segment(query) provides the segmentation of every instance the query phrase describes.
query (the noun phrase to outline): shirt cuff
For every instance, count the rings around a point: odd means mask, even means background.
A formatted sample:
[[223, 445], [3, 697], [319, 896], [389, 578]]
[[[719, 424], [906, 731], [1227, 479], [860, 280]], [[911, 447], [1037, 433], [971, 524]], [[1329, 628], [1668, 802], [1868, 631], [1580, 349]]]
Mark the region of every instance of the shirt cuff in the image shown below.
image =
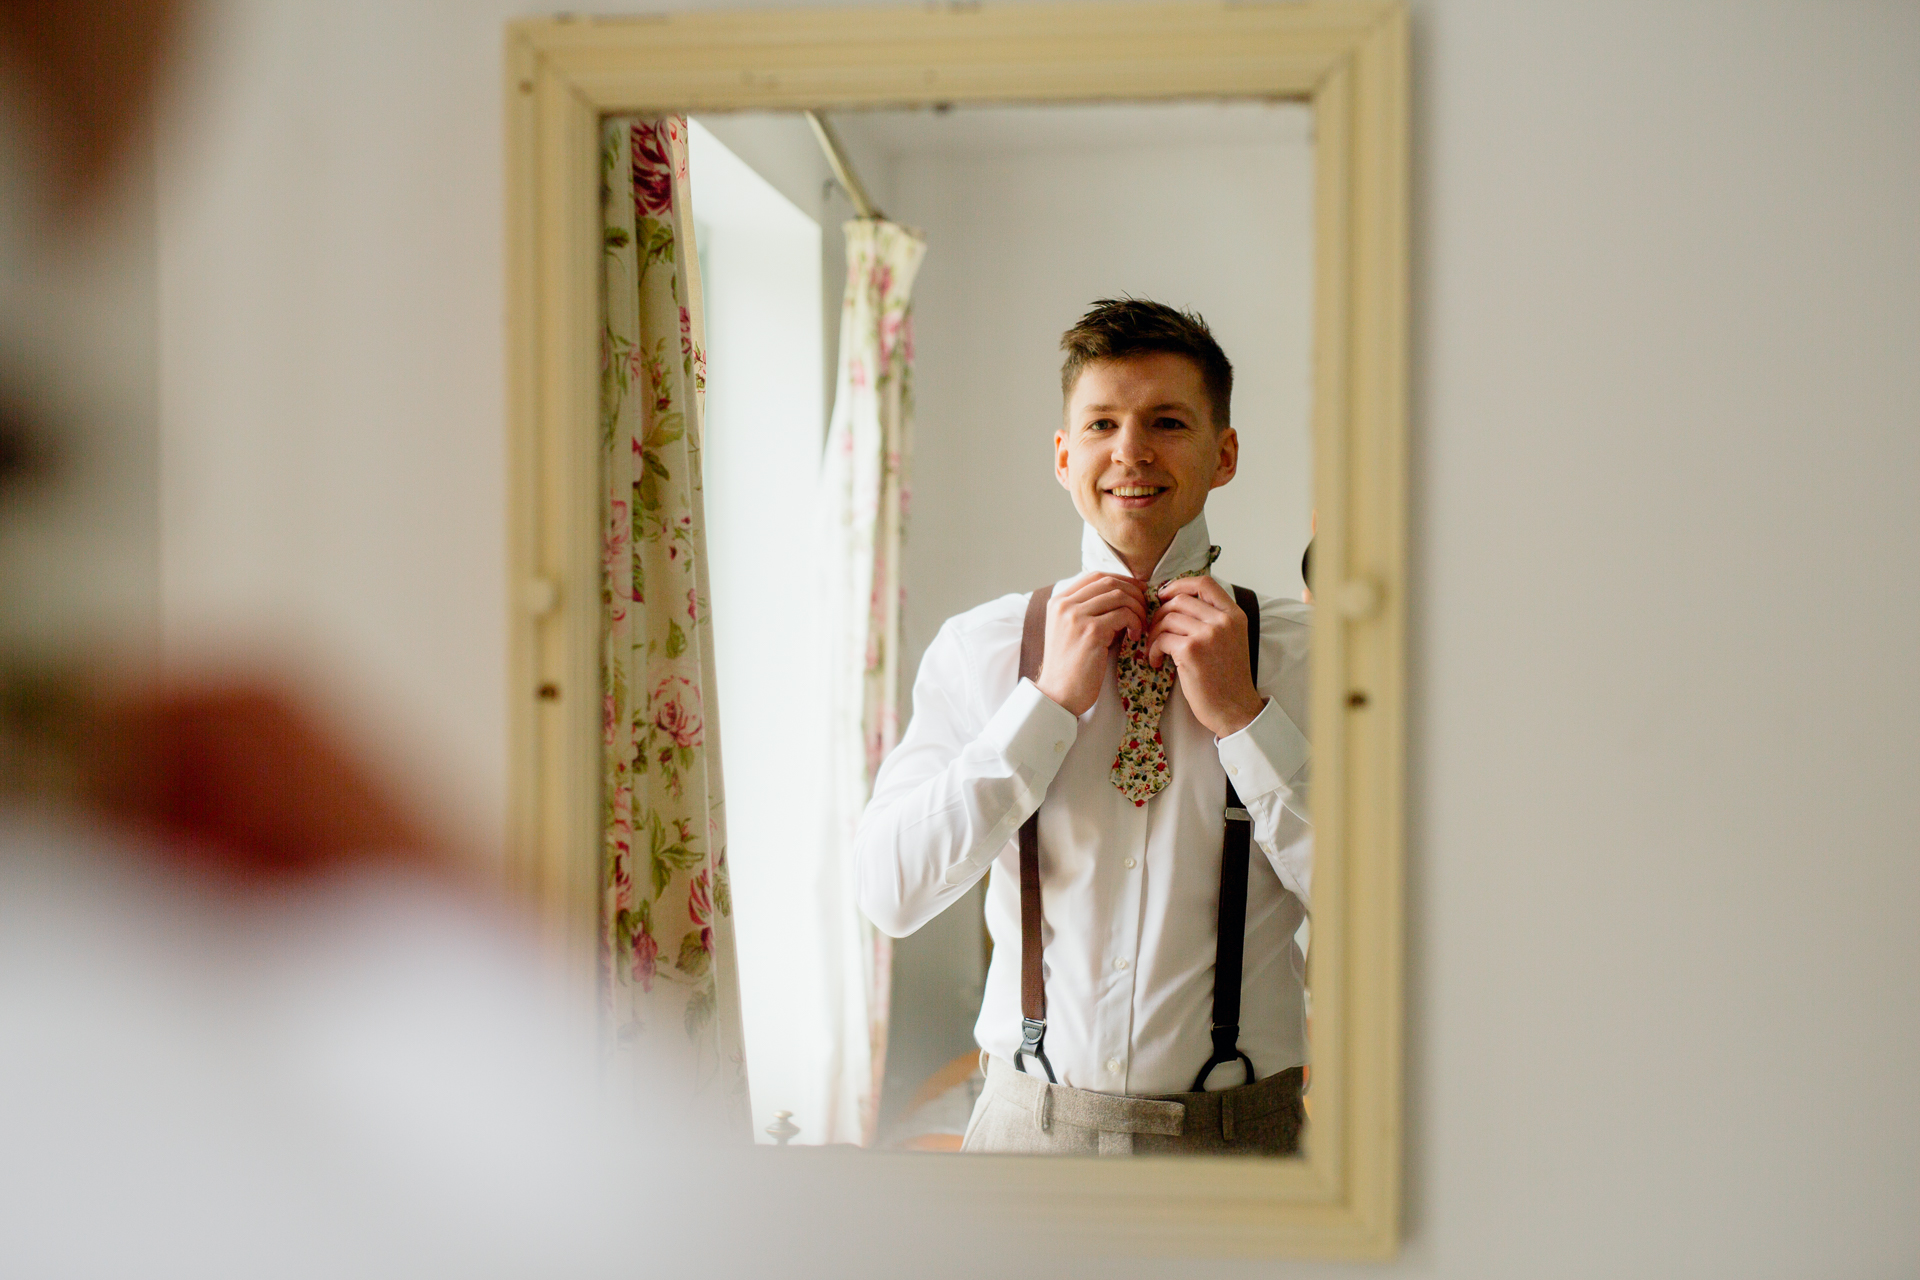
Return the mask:
[[1269, 698], [1261, 713], [1243, 729], [1217, 741], [1221, 761], [1235, 790], [1244, 801], [1267, 795], [1288, 787], [1310, 759], [1309, 742], [1275, 699]]
[[995, 749], [1013, 768], [1013, 773], [1025, 790], [1022, 807], [1028, 812], [1037, 807], [1077, 736], [1078, 718], [1045, 695], [1031, 681], [1023, 678], [983, 729], [979, 740]]

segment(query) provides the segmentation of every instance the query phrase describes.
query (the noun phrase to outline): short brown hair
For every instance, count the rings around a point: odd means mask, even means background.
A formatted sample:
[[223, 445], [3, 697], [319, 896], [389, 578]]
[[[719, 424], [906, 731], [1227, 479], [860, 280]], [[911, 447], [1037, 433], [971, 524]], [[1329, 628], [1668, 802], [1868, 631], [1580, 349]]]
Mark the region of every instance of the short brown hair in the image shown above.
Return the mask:
[[1216, 429], [1223, 430], [1229, 425], [1233, 373], [1231, 364], [1199, 313], [1179, 310], [1162, 303], [1129, 297], [1097, 300], [1083, 317], [1061, 337], [1061, 349], [1067, 353], [1062, 369], [1062, 400], [1069, 400], [1082, 370], [1091, 363], [1153, 353], [1169, 353], [1188, 357], [1198, 366], [1209, 401], [1210, 416]]

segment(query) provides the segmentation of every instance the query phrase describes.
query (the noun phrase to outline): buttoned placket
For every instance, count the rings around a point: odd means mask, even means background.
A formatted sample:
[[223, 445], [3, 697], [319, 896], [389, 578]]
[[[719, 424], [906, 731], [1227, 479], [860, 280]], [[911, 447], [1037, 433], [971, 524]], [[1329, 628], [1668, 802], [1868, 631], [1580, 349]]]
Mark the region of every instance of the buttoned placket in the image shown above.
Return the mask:
[[[1098, 1087], [1118, 1093], [1128, 1093], [1140, 942], [1148, 865], [1147, 852], [1156, 800], [1150, 798], [1146, 804], [1117, 806], [1121, 813], [1097, 874], [1123, 877], [1113, 897], [1114, 911], [1098, 977], [1096, 1006], [1092, 1029], [1106, 1078]], [[1153, 574], [1163, 580], [1196, 567], [1204, 571], [1210, 562], [1209, 543], [1203, 517], [1182, 530]], [[1125, 565], [1087, 527], [1083, 536], [1083, 568], [1126, 573]], [[1118, 684], [1111, 670], [1102, 696], [1118, 698]]]
[[1144, 806], [1116, 806], [1121, 815], [1108, 847], [1102, 851], [1101, 876], [1120, 878], [1112, 899], [1114, 909], [1104, 955], [1094, 1030], [1107, 1080], [1101, 1086], [1122, 1093], [1128, 1092], [1142, 916], [1144, 908], [1146, 848], [1150, 833], [1153, 801]]

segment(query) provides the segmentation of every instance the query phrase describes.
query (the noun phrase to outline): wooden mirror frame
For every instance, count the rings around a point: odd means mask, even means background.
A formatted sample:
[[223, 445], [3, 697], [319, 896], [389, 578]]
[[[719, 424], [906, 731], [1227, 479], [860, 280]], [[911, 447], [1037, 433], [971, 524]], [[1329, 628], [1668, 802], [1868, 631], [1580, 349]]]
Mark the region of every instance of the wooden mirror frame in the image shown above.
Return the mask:
[[1322, 3], [1017, 4], [783, 12], [727, 12], [521, 21], [509, 25], [505, 46], [510, 619], [510, 874], [538, 901], [582, 999], [590, 999], [597, 965], [602, 848], [598, 437], [600, 216], [599, 121], [605, 114], [1240, 97], [1302, 100], [1313, 107], [1315, 208], [1312, 412], [1318, 611], [1312, 653], [1315, 835], [1312, 1124], [1302, 1159], [1090, 1160], [817, 1153], [779, 1157], [821, 1161], [853, 1182], [918, 1183], [982, 1222], [992, 1213], [1046, 1218], [1062, 1249], [1175, 1256], [1244, 1255], [1390, 1256], [1397, 1243], [1401, 1156], [1406, 535], [1407, 17], [1401, 0], [1332, 0]]

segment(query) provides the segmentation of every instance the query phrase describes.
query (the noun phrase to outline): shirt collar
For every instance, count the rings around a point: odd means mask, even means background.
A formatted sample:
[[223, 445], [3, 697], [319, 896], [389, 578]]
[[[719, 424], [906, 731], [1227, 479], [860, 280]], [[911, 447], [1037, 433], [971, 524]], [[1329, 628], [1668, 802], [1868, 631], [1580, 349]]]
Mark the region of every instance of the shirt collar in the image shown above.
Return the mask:
[[[1209, 568], [1210, 537], [1203, 511], [1179, 530], [1150, 575], [1149, 582], [1160, 582], [1182, 573], [1205, 571]], [[1110, 547], [1091, 525], [1083, 523], [1082, 552], [1082, 569], [1131, 577], [1131, 571], [1122, 557]]]

